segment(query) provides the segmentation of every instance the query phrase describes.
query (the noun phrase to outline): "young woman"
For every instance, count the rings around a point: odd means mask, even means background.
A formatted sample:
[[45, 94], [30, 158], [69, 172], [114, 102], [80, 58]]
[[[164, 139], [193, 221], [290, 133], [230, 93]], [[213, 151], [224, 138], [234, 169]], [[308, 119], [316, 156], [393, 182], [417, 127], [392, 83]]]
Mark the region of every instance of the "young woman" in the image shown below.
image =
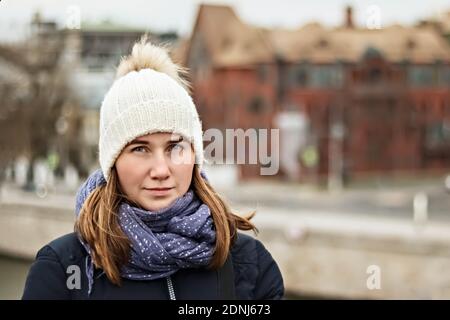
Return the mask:
[[99, 159], [101, 168], [92, 174], [81, 187], [77, 195], [75, 232], [54, 240], [39, 251], [28, 275], [22, 299], [282, 299], [284, 292], [283, 280], [278, 266], [261, 242], [236, 230], [256, 230], [249, 217], [245, 218], [234, 214], [209, 183], [203, 171], [203, 148], [201, 123], [195, 106], [187, 90], [187, 84], [180, 76], [182, 69], [172, 62], [165, 49], [148, 43], [144, 39], [134, 46], [131, 55], [122, 60], [118, 68], [116, 80], [105, 96], [100, 113]]

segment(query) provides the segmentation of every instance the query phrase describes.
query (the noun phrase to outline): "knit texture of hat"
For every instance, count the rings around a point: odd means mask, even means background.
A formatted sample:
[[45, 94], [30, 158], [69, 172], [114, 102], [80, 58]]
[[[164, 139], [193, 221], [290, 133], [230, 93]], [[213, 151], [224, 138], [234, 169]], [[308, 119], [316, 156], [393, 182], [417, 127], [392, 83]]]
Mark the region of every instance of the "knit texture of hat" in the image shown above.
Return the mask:
[[104, 177], [108, 180], [110, 171], [123, 148], [130, 142], [140, 136], [157, 132], [165, 132], [179, 134], [193, 144], [196, 164], [201, 168], [204, 160], [203, 154], [202, 126], [195, 106], [188, 92], [177, 79], [177, 68], [163, 49], [150, 44], [137, 43], [133, 49], [132, 55], [127, 59], [132, 59], [133, 64], [126, 73], [115, 81], [105, 96], [101, 106], [100, 117], [99, 161]]

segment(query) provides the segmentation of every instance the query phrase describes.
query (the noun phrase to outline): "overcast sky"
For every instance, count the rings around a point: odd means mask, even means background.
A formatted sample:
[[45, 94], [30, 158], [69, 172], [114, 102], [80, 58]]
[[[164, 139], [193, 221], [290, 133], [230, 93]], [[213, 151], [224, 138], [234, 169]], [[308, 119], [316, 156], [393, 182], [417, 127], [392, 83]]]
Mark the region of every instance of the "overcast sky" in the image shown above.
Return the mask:
[[248, 23], [261, 26], [295, 28], [312, 21], [317, 21], [325, 25], [332, 26], [342, 24], [344, 8], [348, 3], [354, 7], [354, 21], [361, 26], [365, 26], [369, 15], [373, 14], [373, 5], [379, 7], [381, 27], [394, 23], [410, 25], [421, 19], [432, 16], [437, 16], [450, 9], [450, 0], [377, 0], [373, 1], [361, 0], [232, 0], [213, 1], [187, 0], [127, 0], [123, 1], [87, 0], [0, 0], [0, 39], [13, 38], [23, 31], [23, 26], [28, 22], [35, 11], [39, 10], [44, 18], [56, 20], [60, 25], [65, 25], [73, 12], [71, 8], [75, 7], [81, 14], [81, 20], [92, 22], [108, 19], [119, 23], [155, 31], [176, 31], [182, 35], [186, 35], [190, 33], [199, 3], [215, 3], [231, 5], [242, 19]]

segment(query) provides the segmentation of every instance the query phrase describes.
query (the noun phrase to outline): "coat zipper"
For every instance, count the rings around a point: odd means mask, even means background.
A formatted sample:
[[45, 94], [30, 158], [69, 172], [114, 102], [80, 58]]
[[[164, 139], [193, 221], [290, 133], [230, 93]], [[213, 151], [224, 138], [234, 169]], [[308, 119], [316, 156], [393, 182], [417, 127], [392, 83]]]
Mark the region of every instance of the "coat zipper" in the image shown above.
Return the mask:
[[171, 277], [169, 275], [166, 279], [167, 281], [167, 285], [169, 293], [170, 300], [176, 300], [175, 292], [174, 289]]

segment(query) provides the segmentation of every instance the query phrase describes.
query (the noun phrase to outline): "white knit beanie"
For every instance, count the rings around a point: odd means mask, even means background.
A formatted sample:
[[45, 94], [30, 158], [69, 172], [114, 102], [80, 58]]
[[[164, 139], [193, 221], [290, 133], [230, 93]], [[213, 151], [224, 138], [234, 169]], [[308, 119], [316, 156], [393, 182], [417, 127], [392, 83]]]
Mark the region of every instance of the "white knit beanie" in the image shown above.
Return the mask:
[[118, 68], [117, 79], [104, 97], [100, 112], [99, 160], [104, 177], [108, 180], [111, 169], [122, 150], [126, 145], [137, 137], [156, 132], [166, 132], [179, 134], [193, 144], [197, 164], [201, 170], [204, 161], [203, 154], [202, 125], [195, 106], [189, 94], [185, 88], [186, 83], [179, 76], [181, 68], [172, 62], [167, 52], [164, 48], [152, 45], [144, 39], [134, 45], [131, 55], [122, 60]]

